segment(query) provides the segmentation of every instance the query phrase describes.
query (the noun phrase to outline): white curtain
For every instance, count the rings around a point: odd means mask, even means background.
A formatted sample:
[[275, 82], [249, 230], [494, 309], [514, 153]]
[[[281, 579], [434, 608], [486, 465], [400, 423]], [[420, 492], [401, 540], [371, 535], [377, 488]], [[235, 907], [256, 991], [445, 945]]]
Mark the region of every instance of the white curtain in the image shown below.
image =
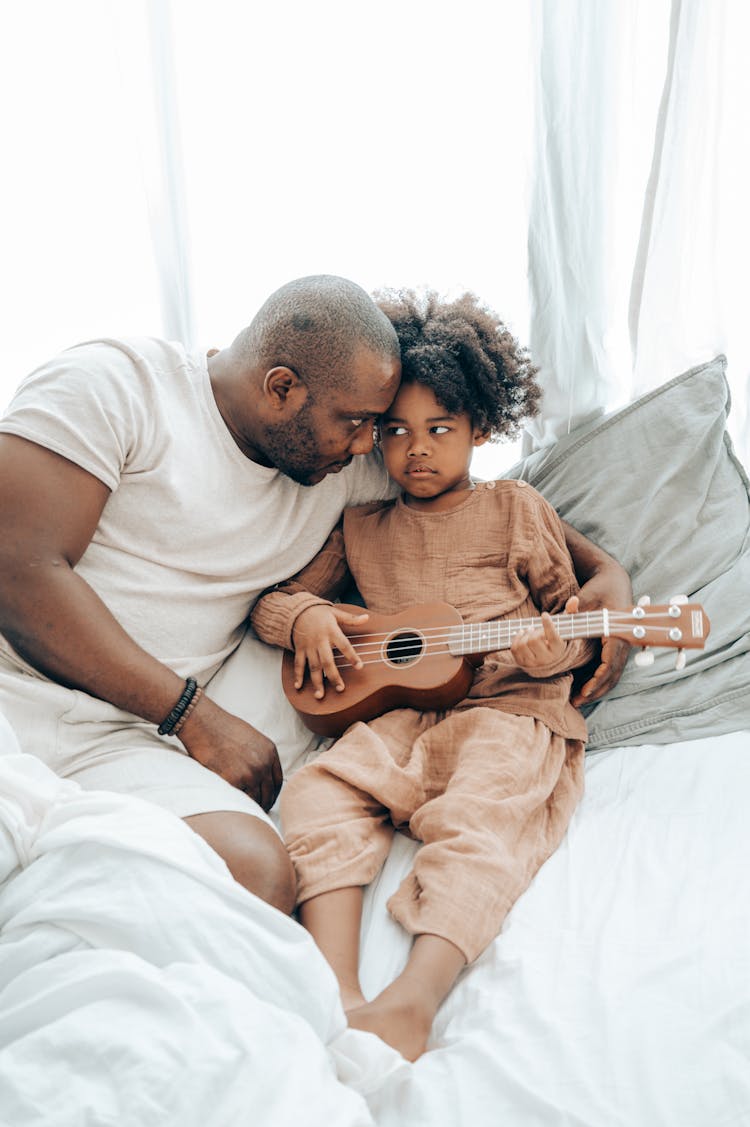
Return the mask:
[[[546, 391], [543, 415], [529, 431], [530, 445], [546, 443], [593, 410], [616, 405], [723, 350], [734, 395], [731, 429], [748, 463], [750, 344], [747, 311], [750, 79], [744, 62], [750, 47], [750, 6], [743, 0], [446, 0], [328, 0], [259, 5], [227, 0], [28, 0], [0, 7], [0, 37], [7, 48], [0, 74], [0, 136], [7, 169], [0, 185], [0, 337], [3, 347], [0, 396], [3, 404], [26, 371], [55, 351], [86, 337], [132, 333], [174, 336], [201, 347], [227, 344], [272, 288], [297, 274], [328, 271], [350, 275], [366, 287], [430, 284], [446, 292], [470, 287], [502, 313], [542, 366]], [[507, 448], [482, 447], [479, 473], [495, 473], [513, 458]]]
[[[199, 347], [224, 346], [243, 327], [270, 291], [292, 277], [315, 272], [343, 273], [370, 290], [385, 285], [431, 285], [442, 291], [475, 290], [527, 340], [526, 235], [528, 154], [531, 134], [529, 10], [515, 0], [332, 0], [255, 3], [233, 0], [26, 0], [0, 6], [0, 40], [5, 48], [0, 77], [0, 143], [6, 172], [0, 179], [0, 344], [0, 408], [26, 373], [56, 351], [83, 339], [104, 335], [167, 335]], [[501, 465], [513, 461], [514, 453], [505, 447], [491, 452]]]
[[750, 8], [744, 0], [604, 0], [535, 0], [533, 7], [536, 101], [529, 239], [532, 350], [543, 369], [546, 392], [543, 416], [530, 427], [531, 446], [545, 445], [591, 412], [625, 402], [720, 352], [726, 353], [733, 400], [730, 429], [746, 465], [749, 460], [748, 395], [750, 384], [750, 328], [747, 275], [750, 240], [750, 74], [746, 59], [750, 44]]

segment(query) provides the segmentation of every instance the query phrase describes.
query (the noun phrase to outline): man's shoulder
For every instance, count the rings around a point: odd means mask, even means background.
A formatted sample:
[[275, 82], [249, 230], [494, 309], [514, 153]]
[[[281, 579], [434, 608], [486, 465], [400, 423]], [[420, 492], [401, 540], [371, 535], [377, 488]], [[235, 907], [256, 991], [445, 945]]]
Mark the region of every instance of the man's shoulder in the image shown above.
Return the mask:
[[183, 367], [189, 358], [184, 346], [178, 342], [152, 337], [129, 337], [105, 337], [84, 341], [70, 347], [57, 355], [51, 362], [59, 366], [92, 365], [114, 369], [121, 367], [151, 370], [171, 370]]
[[81, 382], [81, 392], [102, 393], [108, 385], [121, 382], [126, 389], [145, 379], [158, 378], [158, 374], [184, 368], [188, 358], [184, 348], [177, 343], [147, 337], [115, 338], [104, 337], [81, 342], [64, 349], [34, 369], [19, 385], [18, 394], [43, 385], [46, 394], [57, 385]]
[[0, 422], [0, 430], [37, 443], [74, 462], [104, 482], [112, 491], [118, 486], [126, 466], [150, 465], [167, 437], [174, 409], [193, 399], [183, 394], [186, 378], [184, 348], [155, 338], [102, 338], [73, 345], [33, 371], [19, 386]]

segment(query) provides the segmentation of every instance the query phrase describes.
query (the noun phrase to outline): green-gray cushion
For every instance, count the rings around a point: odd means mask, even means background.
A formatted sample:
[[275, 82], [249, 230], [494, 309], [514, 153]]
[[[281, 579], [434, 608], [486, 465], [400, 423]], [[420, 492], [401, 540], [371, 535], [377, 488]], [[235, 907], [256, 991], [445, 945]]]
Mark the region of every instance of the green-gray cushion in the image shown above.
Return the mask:
[[534, 453], [509, 470], [506, 476], [528, 480], [554, 505], [559, 515], [619, 560], [631, 574], [635, 598], [647, 593], [653, 603], [665, 603], [671, 595], [682, 594], [703, 605], [712, 626], [704, 651], [688, 651], [686, 669], [676, 672], [672, 650], [656, 650], [654, 665], [641, 669], [630, 658], [620, 682], [606, 698], [588, 710], [589, 750], [634, 743], [666, 743], [750, 727], [750, 501], [748, 477], [734, 453], [725, 425], [730, 403], [723, 355], [675, 378], [621, 410], [586, 423], [554, 445]]

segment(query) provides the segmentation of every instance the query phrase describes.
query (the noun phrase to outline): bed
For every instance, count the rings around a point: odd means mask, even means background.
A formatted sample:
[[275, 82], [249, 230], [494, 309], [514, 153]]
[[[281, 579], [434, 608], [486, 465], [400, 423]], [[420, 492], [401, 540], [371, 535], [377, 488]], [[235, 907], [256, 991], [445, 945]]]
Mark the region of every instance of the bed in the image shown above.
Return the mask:
[[[658, 652], [650, 668], [630, 663], [614, 693], [590, 709], [586, 793], [563, 844], [513, 909], [498, 939], [463, 975], [437, 1015], [429, 1051], [413, 1065], [369, 1034], [347, 1029], [332, 975], [304, 930], [234, 884], [222, 862], [179, 820], [134, 798], [78, 790], [19, 747], [6, 721], [0, 721], [0, 1122], [5, 1125], [233, 1127], [240, 1124], [411, 1127], [517, 1127], [713, 1127], [750, 1125], [750, 817], [750, 502], [747, 477], [724, 431], [729, 402], [722, 357], [676, 377], [620, 412], [589, 419], [571, 434], [510, 470], [542, 490], [565, 518], [622, 560], [632, 573], [635, 593], [659, 602], [680, 593], [703, 605], [712, 625], [705, 647], [676, 670], [673, 651]], [[210, 688], [221, 702], [260, 724], [277, 740], [288, 775], [320, 746], [286, 704], [279, 687], [280, 656], [249, 635]], [[398, 836], [384, 869], [367, 893], [362, 933], [362, 977], [366, 992], [376, 992], [404, 965], [409, 941], [385, 911], [384, 903], [409, 866], [416, 843]]]

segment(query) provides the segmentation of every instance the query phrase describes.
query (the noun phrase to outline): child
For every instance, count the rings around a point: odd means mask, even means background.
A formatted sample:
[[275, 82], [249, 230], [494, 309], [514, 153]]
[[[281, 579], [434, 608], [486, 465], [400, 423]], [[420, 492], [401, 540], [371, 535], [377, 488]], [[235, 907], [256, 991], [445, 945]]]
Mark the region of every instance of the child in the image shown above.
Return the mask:
[[[299, 918], [318, 943], [339, 981], [349, 1024], [375, 1033], [413, 1061], [424, 1051], [436, 1010], [461, 972], [499, 932], [506, 913], [560, 842], [583, 789], [584, 720], [569, 702], [572, 669], [592, 657], [591, 643], [562, 640], [545, 612], [542, 627], [516, 635], [511, 650], [489, 654], [478, 669], [468, 696], [448, 712], [401, 708], [354, 726], [285, 784], [281, 806], [283, 828], [298, 877]], [[538, 616], [540, 612], [576, 611], [578, 586], [557, 513], [535, 490], [520, 481], [473, 482], [469, 471], [473, 448], [496, 436], [514, 434], [520, 422], [537, 410], [536, 369], [496, 315], [481, 307], [472, 295], [442, 303], [434, 293], [421, 300], [412, 293], [382, 297], [380, 305], [394, 323], [402, 348], [402, 385], [387, 414], [378, 423], [384, 462], [401, 495], [394, 500], [349, 509], [315, 560], [295, 578], [264, 595], [253, 612], [253, 626], [264, 639], [295, 650], [295, 681], [299, 687], [308, 668], [317, 695], [344, 687], [334, 656], [336, 649], [359, 668], [361, 662], [343, 629], [362, 628], [367, 616], [353, 615], [330, 603], [354, 580], [366, 606], [375, 612], [394, 613], [412, 605], [442, 599], [460, 612], [465, 622]], [[359, 931], [363, 888], [378, 874], [397, 828], [423, 842], [411, 873], [388, 902], [389, 912], [416, 938], [405, 970], [374, 1000], [367, 1002], [358, 983]]]

